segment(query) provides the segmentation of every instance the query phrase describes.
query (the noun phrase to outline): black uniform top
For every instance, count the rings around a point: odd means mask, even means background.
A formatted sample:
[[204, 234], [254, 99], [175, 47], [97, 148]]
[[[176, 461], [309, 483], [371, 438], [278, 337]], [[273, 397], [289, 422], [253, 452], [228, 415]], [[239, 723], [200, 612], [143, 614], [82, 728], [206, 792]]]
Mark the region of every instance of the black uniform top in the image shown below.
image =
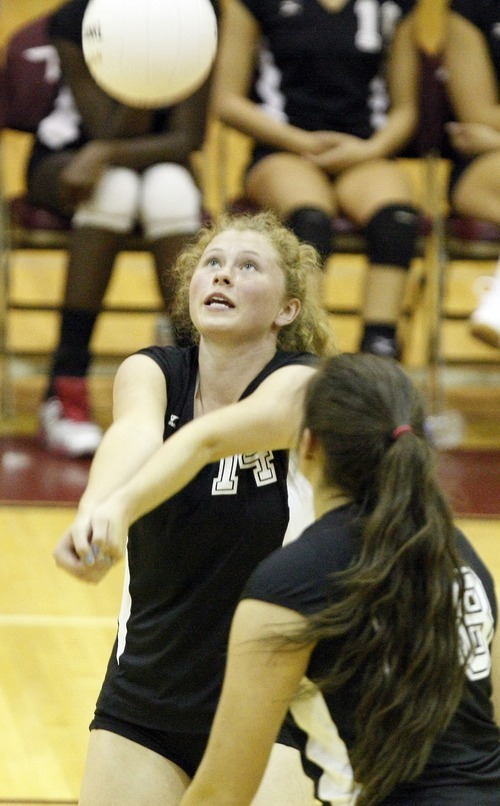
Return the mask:
[[380, 124], [386, 109], [386, 98], [384, 86], [380, 79], [388, 45], [397, 22], [413, 8], [416, 0], [396, 0], [389, 2], [382, 0], [351, 0], [338, 12], [328, 11], [315, 0], [241, 0], [259, 23], [263, 39], [260, 66], [254, 86], [254, 97], [269, 114], [306, 130], [333, 130], [368, 138]]
[[[231, 457], [207, 466], [179, 493], [137, 521], [130, 529], [128, 547], [129, 587], [125, 592], [117, 639], [97, 706], [103, 712], [148, 728], [168, 731], [208, 733], [220, 691], [230, 624], [240, 594], [251, 572], [261, 560], [282, 543], [288, 521], [287, 477], [288, 455], [286, 451], [268, 451], [263, 453]], [[165, 439], [193, 418], [193, 406], [198, 374], [198, 348], [153, 347], [139, 352], [152, 357], [163, 371], [168, 388], [168, 405], [165, 417]], [[310, 364], [316, 359], [308, 353], [288, 353], [279, 351], [247, 387], [242, 397], [246, 397], [271, 373], [287, 364]]]
[[[465, 607], [467, 627], [462, 636], [464, 648], [475, 647], [468, 667], [466, 695], [444, 735], [436, 742], [422, 775], [413, 783], [399, 786], [383, 802], [384, 806], [411, 806], [415, 804], [462, 806], [491, 806], [500, 804], [500, 756], [499, 731], [494, 722], [491, 698], [490, 654], [489, 650], [497, 617], [497, 608], [492, 577], [463, 534], [457, 530], [457, 543], [462, 558], [467, 592]], [[291, 609], [306, 616], [324, 609], [328, 603], [342, 598], [341, 587], [332, 580], [332, 575], [348, 567], [353, 557], [359, 550], [359, 532], [355, 523], [356, 507], [348, 506], [329, 512], [307, 529], [299, 539], [269, 556], [251, 576], [242, 597], [258, 599]], [[300, 699], [292, 704], [291, 715], [302, 731], [302, 754], [305, 771], [315, 780], [319, 798], [328, 803], [341, 787], [347, 794], [353, 781], [347, 753], [355, 738], [353, 714], [359, 700], [359, 675], [355, 677], [334, 694], [316, 692], [311, 698]], [[340, 640], [319, 642], [313, 652], [307, 672], [308, 679], [323, 674], [329, 669], [331, 656], [338, 651]]]
[[485, 38], [498, 82], [500, 83], [500, 3], [496, 0], [453, 0], [450, 6], [451, 10], [461, 15], [477, 27], [483, 34]]

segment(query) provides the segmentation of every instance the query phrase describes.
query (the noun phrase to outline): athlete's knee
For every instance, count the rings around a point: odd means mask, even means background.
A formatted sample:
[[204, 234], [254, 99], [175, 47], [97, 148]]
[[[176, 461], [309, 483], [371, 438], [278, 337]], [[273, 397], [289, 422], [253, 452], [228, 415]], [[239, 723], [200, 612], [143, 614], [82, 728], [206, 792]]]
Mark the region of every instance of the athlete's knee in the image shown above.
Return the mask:
[[127, 168], [117, 167], [108, 169], [102, 176], [98, 182], [91, 197], [78, 207], [73, 217], [73, 225], [79, 227], [93, 227], [108, 230], [119, 233], [125, 233], [131, 230], [136, 220], [139, 196], [140, 178], [136, 172]]
[[143, 174], [140, 199], [140, 216], [144, 231], [149, 240], [153, 240], [172, 235], [193, 233], [197, 231], [201, 224], [201, 194], [191, 174], [185, 167], [170, 162], [149, 167]]
[[379, 209], [372, 217], [365, 228], [368, 258], [371, 264], [378, 265], [387, 265], [402, 268], [408, 268], [414, 256], [418, 229], [418, 213], [415, 207], [405, 204], [392, 204]]
[[301, 207], [294, 210], [288, 217], [286, 223], [299, 239], [314, 246], [324, 261], [329, 256], [332, 251], [332, 240], [333, 234], [331, 216], [327, 213], [319, 208], [313, 207]]

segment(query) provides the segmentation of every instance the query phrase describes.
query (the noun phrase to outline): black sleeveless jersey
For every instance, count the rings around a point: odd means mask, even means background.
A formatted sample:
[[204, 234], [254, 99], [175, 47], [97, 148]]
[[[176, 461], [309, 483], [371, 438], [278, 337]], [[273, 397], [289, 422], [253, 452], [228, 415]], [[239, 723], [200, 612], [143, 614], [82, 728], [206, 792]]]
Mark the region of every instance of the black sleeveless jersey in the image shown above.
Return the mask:
[[388, 46], [398, 22], [415, 6], [416, 0], [350, 0], [339, 12], [328, 11], [315, 0], [241, 0], [259, 23], [262, 37], [259, 67], [253, 89], [253, 97], [269, 115], [306, 130], [333, 130], [367, 138], [383, 123], [388, 101], [382, 74]]
[[497, 79], [500, 85], [500, 3], [496, 0], [452, 0], [450, 7], [452, 11], [456, 12], [468, 20], [478, 28], [484, 35], [495, 71]]
[[[102, 712], [153, 730], [208, 733], [216, 706], [222, 682], [230, 623], [241, 592], [250, 574], [259, 562], [282, 543], [289, 517], [286, 482], [288, 462], [288, 451], [267, 452], [231, 457], [207, 466], [179, 493], [140, 519], [130, 528], [127, 552], [127, 574], [117, 637], [97, 706]], [[193, 418], [193, 406], [198, 374], [198, 348], [153, 347], [139, 352], [151, 357], [164, 372], [168, 393], [168, 404], [165, 416], [165, 439]], [[278, 351], [247, 388], [242, 397], [246, 397], [271, 373], [287, 364], [310, 364], [316, 359], [308, 353], [287, 353]]]
[[[499, 730], [493, 719], [490, 647], [497, 617], [497, 605], [492, 577], [464, 535], [457, 530], [457, 540], [465, 583], [465, 627], [461, 629], [461, 644], [466, 653], [472, 650], [467, 667], [467, 687], [463, 700], [445, 733], [436, 741], [423, 773], [413, 782], [399, 785], [379, 806], [498, 806], [500, 802], [500, 757]], [[307, 529], [299, 539], [269, 556], [251, 576], [242, 597], [258, 599], [285, 607], [307, 616], [323, 610], [328, 604], [342, 598], [342, 589], [333, 576], [348, 567], [359, 550], [359, 530], [356, 524], [357, 507], [347, 506], [329, 512]], [[320, 642], [313, 652], [304, 682], [311, 687], [311, 698], [297, 698], [291, 707], [291, 717], [302, 732], [301, 747], [304, 769], [315, 782], [318, 798], [325, 803], [352, 803], [349, 794], [354, 779], [348, 753], [355, 739], [354, 712], [359, 700], [360, 675], [356, 676], [333, 694], [323, 693], [310, 681], [326, 674], [343, 638]]]

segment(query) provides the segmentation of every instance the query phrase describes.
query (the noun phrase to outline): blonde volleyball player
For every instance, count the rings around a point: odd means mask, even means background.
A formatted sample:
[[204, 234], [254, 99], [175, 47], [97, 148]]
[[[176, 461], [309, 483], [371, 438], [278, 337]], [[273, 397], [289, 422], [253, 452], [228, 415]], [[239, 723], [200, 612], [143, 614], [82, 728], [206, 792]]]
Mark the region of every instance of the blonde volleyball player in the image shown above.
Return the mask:
[[[320, 269], [317, 253], [269, 214], [219, 220], [181, 254], [176, 267], [181, 282], [179, 304], [192, 323], [197, 346], [146, 349], [127, 359], [117, 373], [114, 390], [114, 420], [96, 454], [75, 521], [54, 550], [57, 564], [82, 580], [99, 581], [115, 560], [126, 553], [126, 580], [117, 636], [91, 727], [89, 749], [80, 798], [80, 806], [162, 806], [179, 803], [203, 756], [221, 688], [230, 622], [243, 587], [258, 562], [281, 544], [289, 525], [288, 452], [295, 445], [300, 423], [304, 386], [313, 373], [316, 356], [331, 348], [331, 331], [318, 295]], [[287, 728], [279, 735], [263, 785], [254, 802], [260, 806], [305, 806], [313, 802], [312, 786], [302, 773], [294, 733]]]

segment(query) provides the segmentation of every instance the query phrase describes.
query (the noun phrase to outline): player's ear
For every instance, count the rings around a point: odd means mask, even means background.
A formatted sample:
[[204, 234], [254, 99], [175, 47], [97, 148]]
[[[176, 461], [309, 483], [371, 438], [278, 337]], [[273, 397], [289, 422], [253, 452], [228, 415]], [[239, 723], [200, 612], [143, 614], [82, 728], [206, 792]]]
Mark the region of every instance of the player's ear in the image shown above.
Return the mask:
[[298, 298], [290, 298], [287, 302], [280, 310], [276, 318], [275, 324], [280, 328], [291, 324], [296, 318], [300, 311], [301, 303]]
[[313, 432], [308, 428], [304, 428], [300, 436], [298, 448], [299, 467], [301, 472], [309, 479], [313, 467], [315, 464], [318, 457], [318, 451], [319, 443]]
[[303, 429], [300, 439], [299, 448], [299, 455], [306, 459], [310, 459], [314, 453], [314, 446], [315, 438], [313, 432], [307, 427]]

